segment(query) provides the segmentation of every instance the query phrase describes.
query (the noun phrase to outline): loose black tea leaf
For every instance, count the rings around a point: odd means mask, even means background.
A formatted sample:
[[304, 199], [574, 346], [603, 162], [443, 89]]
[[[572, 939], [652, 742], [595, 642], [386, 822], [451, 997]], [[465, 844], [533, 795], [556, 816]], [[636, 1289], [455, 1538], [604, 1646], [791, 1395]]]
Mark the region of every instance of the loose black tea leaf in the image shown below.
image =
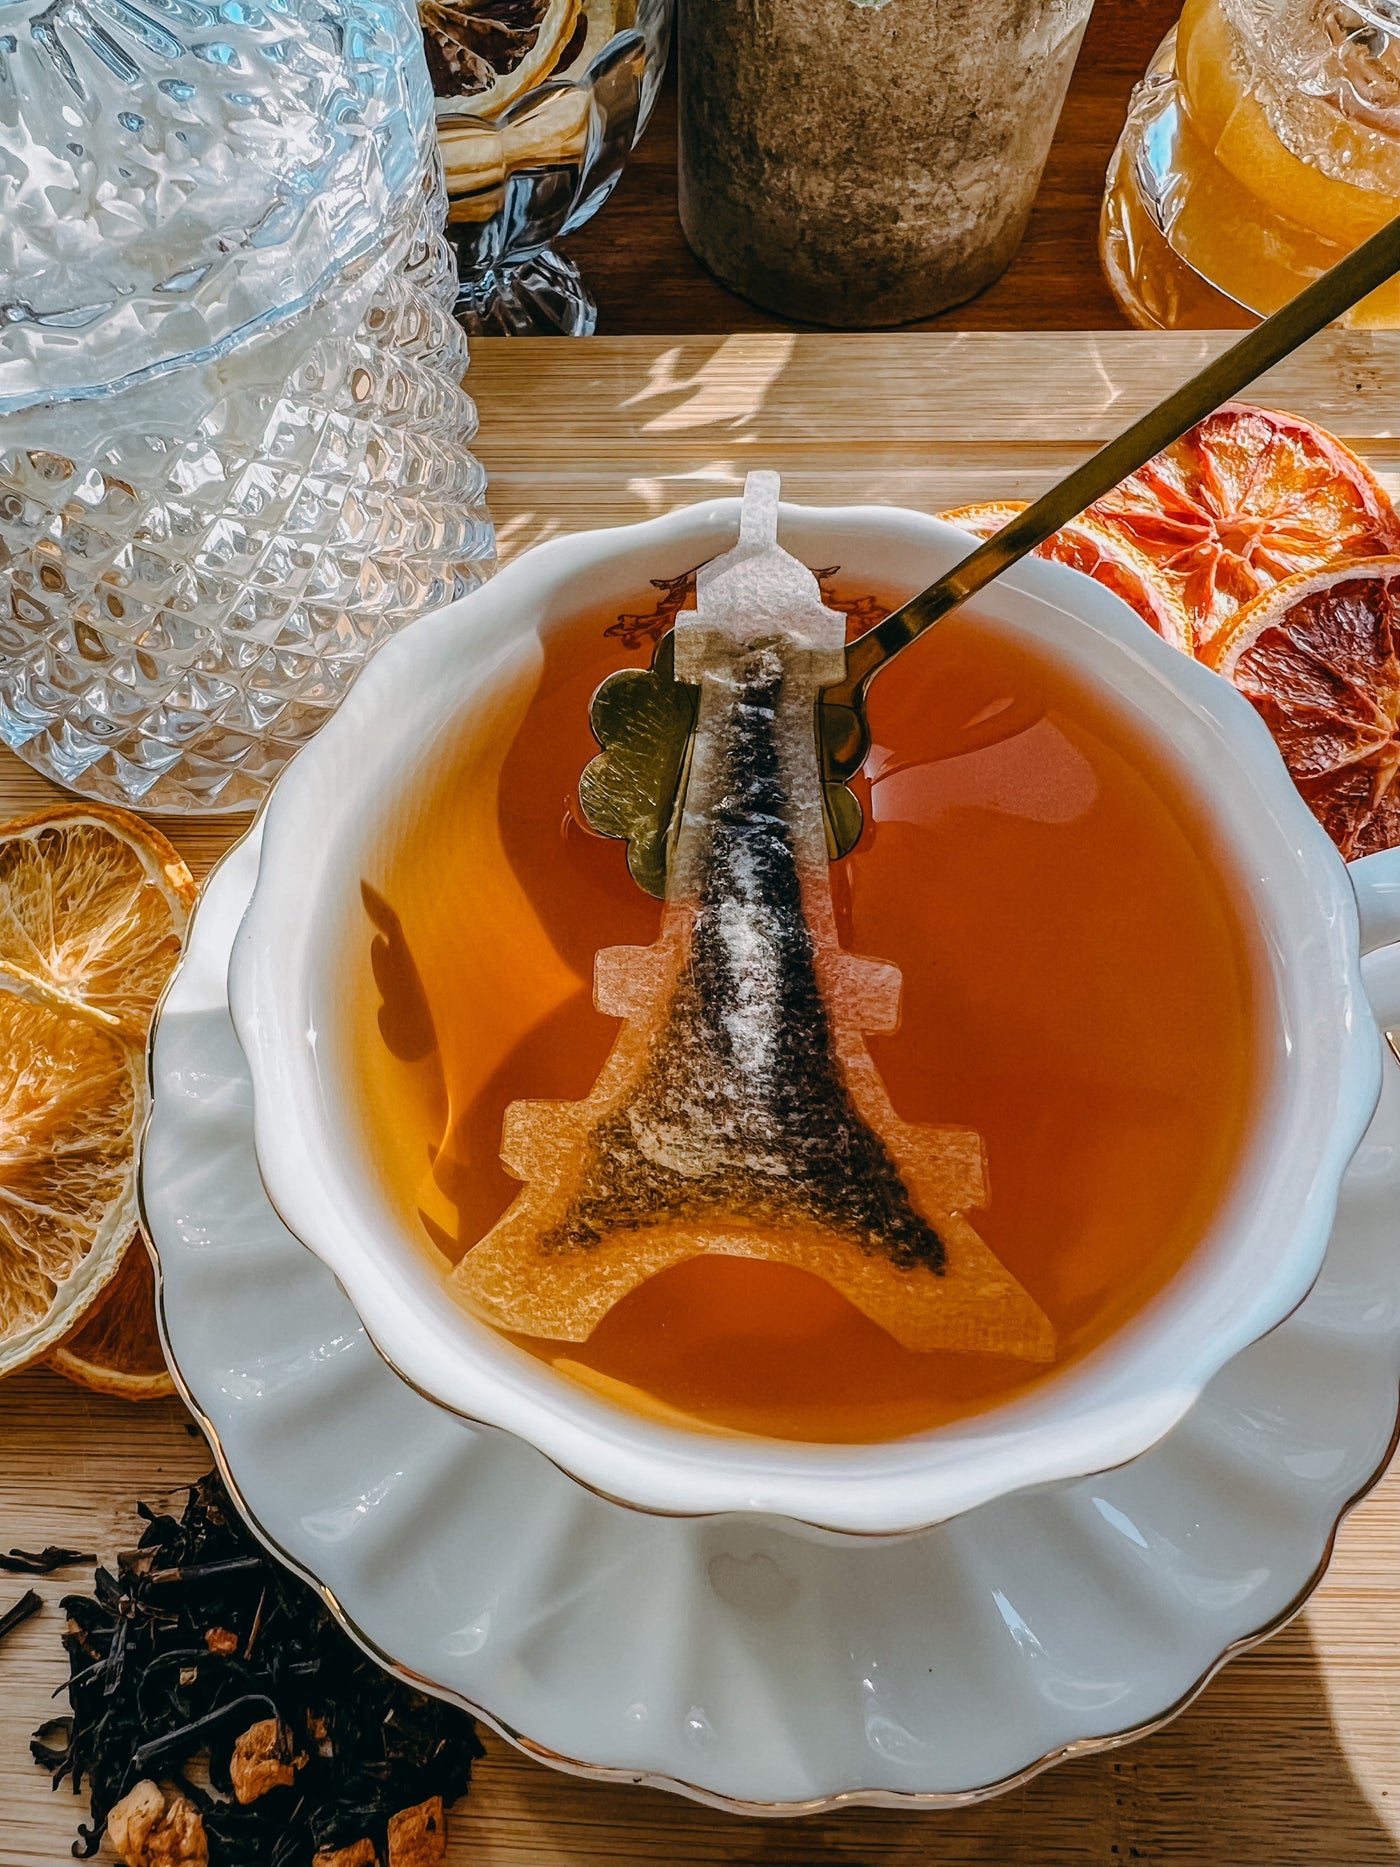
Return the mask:
[[0, 1640], [4, 1639], [13, 1629], [38, 1612], [42, 1606], [42, 1597], [31, 1588], [0, 1616]]
[[50, 1544], [37, 1553], [13, 1547], [7, 1555], [0, 1554], [0, 1571], [23, 1574], [44, 1575], [64, 1567], [96, 1561], [93, 1554]]
[[316, 1852], [367, 1844], [384, 1867], [391, 1820], [437, 1797], [447, 1806], [465, 1793], [480, 1746], [470, 1716], [397, 1681], [368, 1658], [340, 1629], [315, 1593], [263, 1552], [243, 1526], [215, 1474], [194, 1485], [180, 1518], [137, 1506], [147, 1526], [137, 1548], [95, 1571], [92, 1594], [65, 1597], [71, 1717], [42, 1726], [31, 1742], [32, 1755], [54, 1780], [89, 1792], [92, 1824], [80, 1826], [74, 1853], [85, 1859], [98, 1850], [110, 1812], [142, 1782], [154, 1782], [186, 1820], [202, 1822], [211, 1867], [307, 1867]]

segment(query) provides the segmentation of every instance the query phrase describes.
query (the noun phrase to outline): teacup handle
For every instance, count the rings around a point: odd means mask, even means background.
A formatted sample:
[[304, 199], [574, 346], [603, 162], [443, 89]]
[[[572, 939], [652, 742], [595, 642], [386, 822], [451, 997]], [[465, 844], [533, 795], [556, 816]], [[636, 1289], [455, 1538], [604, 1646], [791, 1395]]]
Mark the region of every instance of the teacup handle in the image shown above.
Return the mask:
[[1360, 947], [1363, 954], [1400, 942], [1400, 848], [1392, 848], [1360, 859], [1348, 865], [1348, 872], [1356, 895], [1360, 918]]

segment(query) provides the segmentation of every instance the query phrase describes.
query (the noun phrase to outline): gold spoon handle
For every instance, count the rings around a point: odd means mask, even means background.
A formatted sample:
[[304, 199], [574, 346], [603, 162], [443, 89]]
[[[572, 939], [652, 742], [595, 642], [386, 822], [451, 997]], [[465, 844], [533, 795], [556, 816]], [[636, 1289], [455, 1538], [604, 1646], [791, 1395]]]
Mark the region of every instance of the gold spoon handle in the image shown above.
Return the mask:
[[896, 654], [1187, 431], [1400, 270], [1400, 220], [1398, 216], [1074, 470], [931, 585], [848, 646], [845, 679], [822, 693], [824, 774], [828, 781], [844, 781], [858, 769], [869, 749], [863, 699], [871, 678]]

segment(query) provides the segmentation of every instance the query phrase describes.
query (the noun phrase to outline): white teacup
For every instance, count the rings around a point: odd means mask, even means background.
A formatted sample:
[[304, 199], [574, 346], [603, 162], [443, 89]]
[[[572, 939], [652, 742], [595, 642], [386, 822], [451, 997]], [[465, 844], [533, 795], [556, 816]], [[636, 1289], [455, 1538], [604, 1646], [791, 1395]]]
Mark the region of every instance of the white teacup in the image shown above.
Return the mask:
[[[1117, 598], [1074, 571], [1031, 559], [983, 594], [977, 609], [1019, 639], [1048, 650], [1104, 696], [1200, 799], [1217, 833], [1220, 860], [1247, 896], [1272, 1013], [1266, 1085], [1244, 1157], [1207, 1233], [1174, 1279], [1108, 1342], [1010, 1403], [928, 1433], [875, 1445], [794, 1444], [693, 1431], [632, 1412], [581, 1389], [499, 1335], [455, 1301], [360, 1148], [351, 1111], [349, 1020], [333, 956], [364, 931], [360, 887], [407, 833], [403, 802], [420, 790], [444, 751], [532, 681], [546, 639], [585, 607], [624, 606], [651, 579], [675, 575], [728, 549], [737, 534], [738, 501], [727, 498], [634, 526], [567, 537], [527, 552], [476, 593], [392, 639], [363, 674], [346, 704], [284, 774], [266, 808], [259, 880], [233, 953], [229, 1002], [254, 1081], [257, 1154], [268, 1193], [287, 1224], [339, 1277], [381, 1353], [408, 1381], [447, 1408], [521, 1436], [589, 1487], [639, 1509], [671, 1513], [765, 1512], [834, 1533], [891, 1534], [938, 1522], [1017, 1488], [1097, 1472], [1138, 1455], [1175, 1424], [1226, 1360], [1277, 1324], [1305, 1295], [1321, 1266], [1342, 1173], [1368, 1122], [1380, 1088], [1379, 1041], [1360, 986], [1357, 904], [1344, 865], [1298, 796], [1261, 720], [1232, 687], [1162, 642]], [[783, 509], [780, 542], [809, 564], [839, 563], [853, 584], [920, 587], [966, 552], [967, 536], [930, 517], [893, 508]]]

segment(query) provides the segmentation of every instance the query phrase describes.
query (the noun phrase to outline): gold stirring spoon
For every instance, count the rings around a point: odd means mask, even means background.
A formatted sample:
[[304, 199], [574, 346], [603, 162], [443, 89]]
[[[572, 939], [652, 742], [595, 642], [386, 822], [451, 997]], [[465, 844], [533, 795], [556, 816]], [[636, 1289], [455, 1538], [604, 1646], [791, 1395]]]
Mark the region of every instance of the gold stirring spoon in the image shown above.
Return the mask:
[[[862, 830], [862, 809], [848, 785], [871, 749], [865, 699], [872, 679], [901, 651], [1168, 446], [1400, 270], [1400, 221], [1397, 217], [1074, 470], [926, 589], [847, 645], [845, 677], [820, 695], [816, 723], [829, 854], [834, 861], [852, 850]], [[641, 888], [664, 897], [668, 856], [695, 729], [698, 688], [675, 680], [673, 639], [669, 632], [658, 641], [650, 669], [623, 670], [605, 679], [592, 698], [589, 723], [602, 750], [581, 775], [579, 793], [583, 814], [596, 832], [627, 840], [629, 869]]]

